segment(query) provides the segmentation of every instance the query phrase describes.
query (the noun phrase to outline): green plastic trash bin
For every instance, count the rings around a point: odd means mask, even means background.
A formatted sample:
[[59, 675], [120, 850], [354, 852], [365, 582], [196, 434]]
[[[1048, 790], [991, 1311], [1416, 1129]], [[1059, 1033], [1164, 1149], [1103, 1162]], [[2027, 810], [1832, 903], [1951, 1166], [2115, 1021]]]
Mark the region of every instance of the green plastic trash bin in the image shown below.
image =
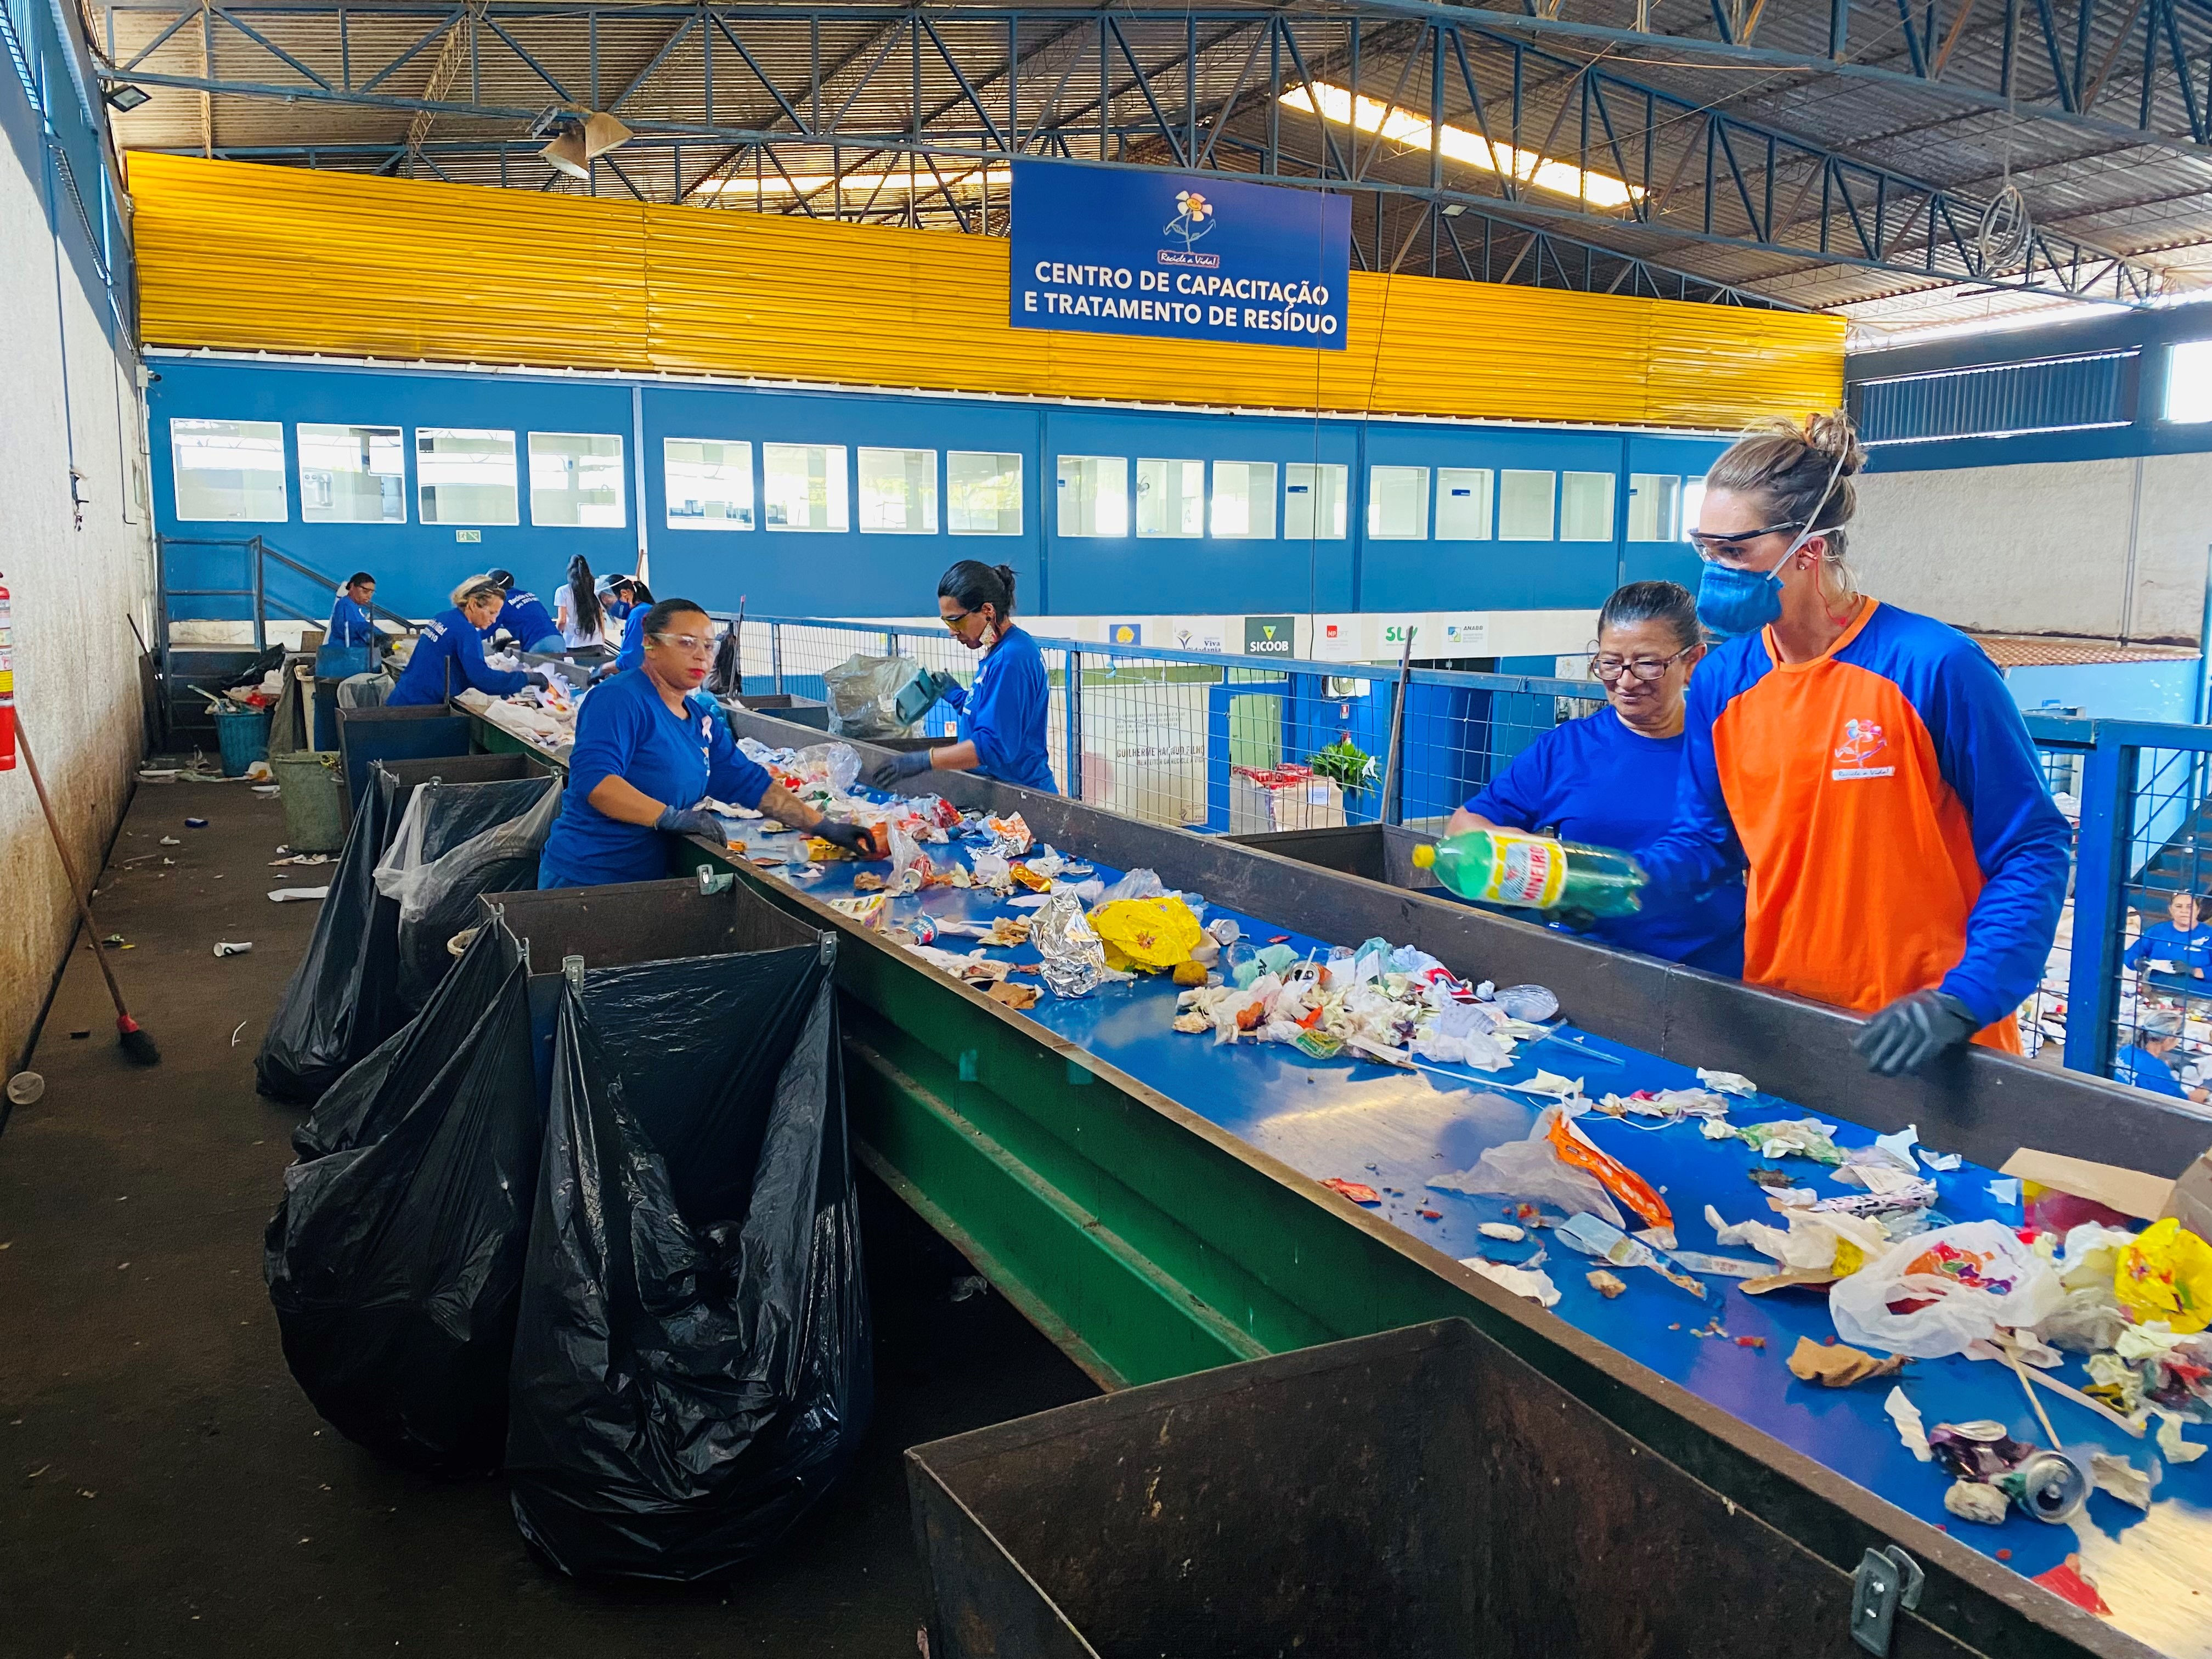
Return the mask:
[[216, 728], [223, 775], [234, 777], [245, 775], [253, 762], [267, 759], [270, 714], [264, 709], [216, 710], [212, 716]]
[[276, 781], [281, 785], [289, 847], [293, 853], [337, 852], [344, 846], [345, 803], [338, 757], [334, 752], [300, 750], [274, 757], [270, 764]]

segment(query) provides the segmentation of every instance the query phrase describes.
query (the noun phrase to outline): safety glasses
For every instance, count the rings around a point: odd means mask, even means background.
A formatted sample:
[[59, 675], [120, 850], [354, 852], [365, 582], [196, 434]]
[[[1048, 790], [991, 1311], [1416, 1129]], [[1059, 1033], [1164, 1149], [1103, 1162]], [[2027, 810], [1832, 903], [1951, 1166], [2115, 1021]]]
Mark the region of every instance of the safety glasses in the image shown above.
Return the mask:
[[1794, 522], [1784, 522], [1753, 531], [1732, 534], [1711, 534], [1694, 531], [1689, 533], [1688, 538], [1701, 560], [1730, 562], [1741, 557], [1752, 544], [1769, 535], [1796, 531], [1799, 526]]

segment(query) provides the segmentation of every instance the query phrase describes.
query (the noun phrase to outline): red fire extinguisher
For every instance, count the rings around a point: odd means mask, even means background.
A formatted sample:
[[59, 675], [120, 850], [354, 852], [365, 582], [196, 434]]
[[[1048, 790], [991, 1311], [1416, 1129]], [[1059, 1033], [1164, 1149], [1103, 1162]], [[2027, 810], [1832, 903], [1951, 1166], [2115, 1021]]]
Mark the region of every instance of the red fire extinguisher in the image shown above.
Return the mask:
[[7, 587], [0, 585], [0, 771], [15, 769], [16, 763], [16, 735], [12, 655], [12, 624], [10, 593]]

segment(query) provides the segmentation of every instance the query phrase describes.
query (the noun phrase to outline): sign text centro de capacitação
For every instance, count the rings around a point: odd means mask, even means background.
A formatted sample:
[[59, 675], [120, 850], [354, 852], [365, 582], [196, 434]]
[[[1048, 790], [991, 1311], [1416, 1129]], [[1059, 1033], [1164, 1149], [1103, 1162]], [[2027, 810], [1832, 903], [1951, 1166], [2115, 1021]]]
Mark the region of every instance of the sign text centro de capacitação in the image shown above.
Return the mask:
[[1070, 163], [1016, 160], [1012, 164], [1010, 315], [1014, 327], [1343, 349], [1346, 342], [1351, 205], [1348, 197], [1229, 180]]

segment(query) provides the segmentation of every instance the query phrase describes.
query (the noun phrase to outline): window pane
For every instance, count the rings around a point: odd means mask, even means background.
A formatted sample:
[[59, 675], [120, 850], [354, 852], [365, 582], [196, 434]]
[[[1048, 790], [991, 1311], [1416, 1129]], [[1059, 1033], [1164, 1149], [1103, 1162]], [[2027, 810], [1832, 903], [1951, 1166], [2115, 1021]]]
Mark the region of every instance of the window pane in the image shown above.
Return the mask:
[[1438, 540], [1490, 540], [1492, 524], [1492, 474], [1489, 469], [1439, 468], [1437, 476], [1436, 527]]
[[865, 532], [934, 533], [937, 529], [937, 453], [931, 449], [899, 449], [862, 447], [858, 453], [860, 530]]
[[301, 423], [296, 428], [304, 520], [310, 522], [405, 522], [403, 434], [401, 428]]
[[1212, 534], [1218, 538], [1273, 539], [1275, 532], [1275, 464], [1218, 461], [1213, 464]]
[[846, 447], [769, 443], [763, 445], [765, 522], [770, 531], [843, 532], [849, 528]]
[[1285, 536], [1296, 539], [1343, 539], [1347, 532], [1348, 465], [1331, 464], [1290, 464], [1285, 466]]
[[1423, 539], [1427, 536], [1428, 468], [1380, 465], [1370, 467], [1369, 536], [1380, 539]]
[[2175, 422], [2212, 422], [2212, 339], [2176, 343], [2169, 349], [2164, 420]]
[[1609, 542], [1614, 538], [1614, 474], [1571, 471], [1562, 475], [1560, 540], [1571, 542]]
[[528, 434], [532, 524], [538, 526], [623, 527], [625, 523], [623, 437], [616, 434], [551, 434], [533, 432]]
[[1017, 453], [954, 451], [947, 454], [947, 529], [954, 534], [1018, 535], [1022, 530], [1022, 457]]
[[1673, 475], [1646, 474], [1631, 474], [1627, 538], [1633, 542], [1659, 542], [1677, 540], [1682, 534], [1681, 501], [1681, 477]]
[[1684, 539], [1698, 527], [1698, 517], [1706, 486], [1704, 478], [1685, 481], [1681, 514]]
[[750, 530], [754, 524], [752, 462], [750, 442], [669, 438], [664, 441], [664, 472], [667, 526], [671, 529], [713, 530]]
[[1120, 457], [1060, 456], [1058, 459], [1058, 531], [1060, 536], [1117, 538], [1127, 535], [1127, 460]]
[[289, 516], [281, 422], [172, 419], [171, 425], [177, 515], [179, 520], [285, 521]]
[[416, 428], [418, 498], [418, 516], [423, 524], [467, 525], [513, 525], [518, 522], [515, 439], [513, 432], [465, 429]]
[[1555, 475], [1549, 471], [1504, 470], [1500, 483], [1498, 536], [1501, 540], [1553, 540]]
[[1193, 538], [1204, 534], [1205, 465], [1200, 460], [1142, 459], [1138, 461], [1136, 534], [1139, 537]]

